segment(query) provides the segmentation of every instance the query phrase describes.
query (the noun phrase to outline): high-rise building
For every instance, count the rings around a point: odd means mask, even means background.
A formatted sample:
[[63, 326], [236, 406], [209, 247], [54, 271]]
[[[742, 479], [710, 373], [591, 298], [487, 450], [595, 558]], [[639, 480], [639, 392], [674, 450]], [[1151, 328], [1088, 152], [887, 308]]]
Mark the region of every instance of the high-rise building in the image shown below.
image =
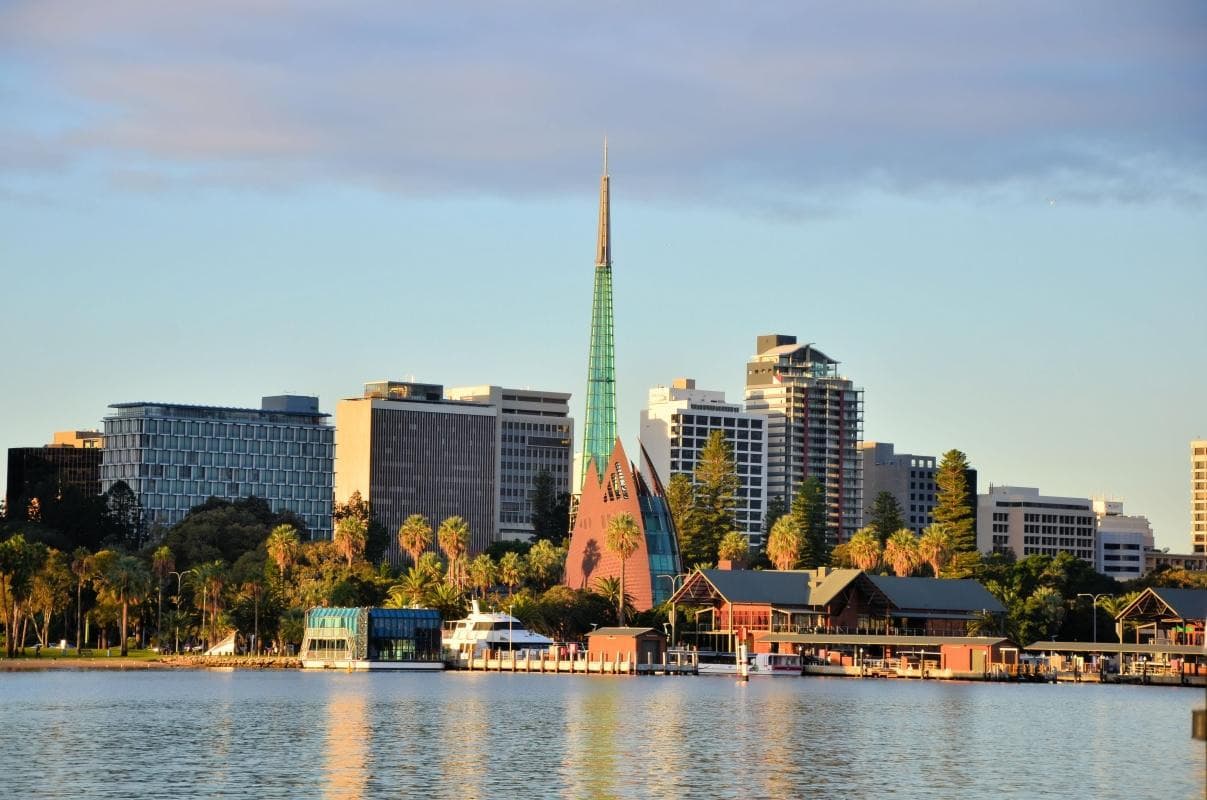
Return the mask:
[[893, 443], [865, 441], [859, 445], [862, 461], [864, 522], [869, 519], [873, 507], [880, 493], [887, 491], [896, 499], [907, 527], [920, 535], [932, 521], [932, 514], [936, 501], [937, 486], [935, 480], [937, 467], [935, 457], [894, 452]]
[[57, 496], [68, 490], [94, 496], [100, 493], [100, 473], [103, 443], [103, 435], [98, 431], [72, 431], [54, 432], [52, 443], [41, 447], [9, 448], [5, 501], [10, 514], [21, 514], [31, 501], [44, 492], [53, 492]]
[[327, 422], [329, 415], [318, 411], [318, 397], [286, 395], [263, 398], [261, 409], [232, 408], [145, 402], [111, 404], [116, 413], [104, 419], [104, 445], [100, 488], [105, 491], [118, 481], [125, 481], [139, 499], [147, 523], [169, 526], [183, 519], [190, 509], [212, 497], [230, 501], [254, 495], [267, 501], [273, 512], [292, 511], [308, 526], [311, 538], [322, 539], [331, 537], [333, 429]]
[[1095, 553], [1095, 570], [1118, 580], [1128, 580], [1141, 577], [1145, 574], [1145, 553], [1154, 549], [1154, 535], [1147, 517], [1123, 515], [1123, 502], [1099, 497], [1092, 500], [1097, 529]]
[[[590, 461], [598, 461], [601, 465], [609, 459], [617, 435], [611, 244], [610, 209], [610, 192], [607, 156], [607, 144], [605, 139], [603, 167], [600, 189], [599, 213], [589, 352], [588, 382], [585, 408], [584, 441], [581, 464], [581, 477], [585, 478]], [[597, 463], [597, 474], [603, 473]]]
[[461, 516], [469, 523], [471, 555], [488, 548], [495, 532], [497, 410], [494, 406], [445, 400], [439, 385], [381, 381], [366, 384], [364, 396], [341, 400], [336, 407], [335, 501], [346, 502], [356, 491], [370, 503], [375, 520], [384, 526], [391, 539], [386, 558], [394, 565], [402, 562], [396, 532], [410, 514], [423, 514], [435, 530], [448, 517]]
[[649, 391], [647, 408], [641, 412], [640, 441], [648, 456], [648, 464], [659, 480], [668, 481], [674, 474], [684, 474], [694, 480], [695, 467], [712, 431], [720, 431], [730, 445], [739, 482], [733, 512], [738, 530], [744, 532], [753, 548], [762, 544], [762, 523], [765, 507], [767, 448], [766, 417], [743, 411], [740, 405], [727, 403], [723, 392], [697, 389], [694, 380], [680, 377], [669, 387], [655, 387]]
[[1207, 438], [1191, 441], [1192, 470], [1191, 474], [1192, 490], [1192, 533], [1191, 537], [1192, 553], [1207, 553]]
[[622, 566], [620, 557], [608, 547], [608, 527], [612, 520], [622, 514], [629, 514], [639, 529], [636, 549], [623, 564], [624, 575], [623, 589], [637, 611], [645, 611], [669, 599], [674, 590], [675, 579], [681, 571], [677, 540], [662, 486], [647, 462], [641, 472], [628, 459], [618, 438], [607, 461], [592, 460], [587, 466], [584, 483], [569, 545], [565, 572], [566, 584], [572, 588], [595, 589], [603, 578], [620, 578]]
[[858, 448], [862, 435], [863, 391], [838, 373], [838, 363], [811, 344], [798, 344], [795, 336], [773, 334], [756, 337], [756, 353], [747, 363], [745, 397], [747, 410], [768, 417], [767, 501], [780, 496], [789, 506], [795, 489], [808, 477], [816, 478], [824, 488], [827, 510], [828, 539], [831, 545], [847, 540], [860, 527], [863, 507], [862, 464]]
[[1013, 552], [1018, 559], [1035, 554], [1054, 555], [1065, 551], [1095, 565], [1095, 544], [1096, 518], [1091, 500], [1087, 498], [1042, 496], [1038, 488], [989, 485], [989, 492], [978, 496], [977, 530], [977, 548], [982, 552]]
[[496, 536], [498, 540], [529, 540], [533, 532], [532, 522], [534, 486], [540, 473], [548, 472], [557, 494], [568, 494], [571, 490], [573, 433], [573, 421], [569, 416], [569, 393], [547, 392], [485, 385], [447, 389], [445, 395], [448, 400], [492, 405], [496, 408]]

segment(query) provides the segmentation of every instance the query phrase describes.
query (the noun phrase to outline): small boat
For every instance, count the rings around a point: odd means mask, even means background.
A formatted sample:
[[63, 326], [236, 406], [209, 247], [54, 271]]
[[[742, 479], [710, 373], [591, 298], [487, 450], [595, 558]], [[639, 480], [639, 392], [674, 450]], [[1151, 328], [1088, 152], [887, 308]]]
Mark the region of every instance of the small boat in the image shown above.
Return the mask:
[[[800, 676], [802, 672], [802, 662], [798, 654], [759, 653], [748, 656], [748, 675], [753, 676], [782, 677], [780, 676]], [[707, 660], [701, 658], [698, 668], [698, 674], [732, 676], [738, 675], [737, 657], [732, 654], [719, 654], [715, 657]]]
[[473, 600], [470, 614], [465, 618], [451, 623], [444, 632], [443, 645], [446, 652], [453, 659], [464, 660], [485, 655], [486, 651], [511, 651], [518, 659], [530, 654], [534, 657], [547, 652], [555, 645], [552, 639], [530, 631], [516, 618], [501, 612], [484, 612], [480, 608], [477, 600]]

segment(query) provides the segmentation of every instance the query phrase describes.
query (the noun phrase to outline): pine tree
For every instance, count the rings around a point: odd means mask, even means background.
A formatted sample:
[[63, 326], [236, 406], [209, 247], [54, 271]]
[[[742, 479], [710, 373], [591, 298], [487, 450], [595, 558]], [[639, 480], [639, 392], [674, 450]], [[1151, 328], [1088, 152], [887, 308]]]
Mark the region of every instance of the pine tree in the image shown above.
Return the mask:
[[569, 529], [569, 498], [567, 494], [557, 492], [553, 476], [546, 470], [541, 470], [534, 481], [531, 522], [533, 526], [533, 541], [546, 540], [558, 543], [567, 536]]
[[883, 547], [891, 535], [905, 526], [901, 507], [896, 498], [891, 492], [882, 491], [875, 498], [868, 526], [874, 529], [881, 545]]
[[687, 552], [688, 563], [714, 562], [722, 537], [736, 527], [733, 509], [739, 484], [731, 447], [722, 431], [715, 430], [710, 435], [701, 453], [694, 472], [695, 480], [692, 519], [693, 527], [690, 548]]
[[776, 521], [788, 513], [788, 508], [782, 496], [776, 495], [768, 501], [763, 520], [762, 529], [765, 542], [768, 537]]
[[826, 534], [826, 508], [824, 490], [821, 484], [814, 478], [810, 477], [803, 481], [794, 492], [791, 515], [800, 535], [802, 543], [800, 561], [806, 567], [817, 567], [829, 563], [830, 555]]

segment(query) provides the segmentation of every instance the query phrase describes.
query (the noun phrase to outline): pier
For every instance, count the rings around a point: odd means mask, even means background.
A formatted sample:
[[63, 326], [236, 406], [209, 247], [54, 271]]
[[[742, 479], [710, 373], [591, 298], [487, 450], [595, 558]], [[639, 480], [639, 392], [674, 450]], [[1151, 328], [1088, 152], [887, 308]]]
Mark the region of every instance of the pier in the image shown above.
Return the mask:
[[614, 653], [610, 657], [592, 658], [586, 651], [571, 658], [563, 658], [542, 653], [534, 655], [530, 651], [517, 658], [514, 652], [504, 650], [470, 658], [449, 659], [445, 664], [449, 669], [467, 671], [554, 674], [635, 675], [698, 675], [698, 664], [694, 654], [664, 653], [660, 659], [651, 657], [642, 662], [634, 653]]

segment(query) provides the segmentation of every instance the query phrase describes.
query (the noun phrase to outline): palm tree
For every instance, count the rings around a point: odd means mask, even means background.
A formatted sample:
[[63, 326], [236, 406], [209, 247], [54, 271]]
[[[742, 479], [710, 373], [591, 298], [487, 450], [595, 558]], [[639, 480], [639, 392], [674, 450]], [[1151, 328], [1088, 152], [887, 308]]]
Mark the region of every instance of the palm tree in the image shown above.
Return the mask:
[[432, 608], [439, 610], [444, 619], [458, 619], [465, 615], [465, 601], [462, 593], [459, 588], [449, 583], [441, 582], [433, 587], [427, 601]]
[[412, 514], [404, 520], [398, 531], [398, 540], [400, 548], [410, 556], [412, 564], [417, 565], [421, 554], [431, 546], [433, 538], [433, 532], [431, 526], [422, 514]]
[[263, 576], [258, 576], [251, 580], [244, 582], [240, 588], [240, 598], [252, 600], [254, 605], [253, 628], [253, 649], [258, 652], [260, 645], [260, 639], [258, 627], [260, 603], [264, 591]]
[[619, 607], [622, 601], [627, 611], [632, 611], [632, 599], [626, 593], [622, 598], [621, 581], [617, 578], [600, 576], [594, 583], [594, 593], [606, 599], [609, 604]]
[[[196, 565], [196, 572], [197, 584], [201, 589], [202, 593], [201, 612], [201, 634], [204, 642], [208, 647], [209, 641], [208, 632], [212, 632], [216, 623], [219, 606], [219, 595], [222, 588], [225, 584], [225, 564], [221, 559]], [[207, 631], [207, 612], [209, 621]]]
[[82, 589], [84, 584], [93, 578], [94, 572], [94, 559], [87, 549], [80, 547], [74, 550], [72, 554], [71, 570], [77, 580], [77, 618], [76, 647], [77, 655], [82, 645], [83, 620], [82, 605]]
[[487, 591], [494, 585], [496, 574], [496, 566], [490, 555], [485, 552], [477, 556], [469, 563], [468, 570], [471, 585], [479, 591], [479, 596], [484, 598]]
[[606, 532], [606, 549], [620, 557], [620, 585], [621, 589], [618, 605], [618, 623], [622, 628], [625, 624], [625, 613], [623, 600], [625, 581], [625, 567], [627, 560], [638, 548], [642, 531], [632, 514], [625, 512], [612, 517], [608, 520]]
[[799, 529], [794, 520], [789, 514], [781, 517], [774, 523], [768, 536], [766, 547], [767, 555], [778, 570], [789, 570], [794, 568], [800, 557], [801, 541]]
[[166, 625], [166, 630], [172, 633], [174, 644], [173, 653], [179, 653], [179, 644], [180, 634], [183, 629], [187, 635], [190, 628], [191, 620], [191, 616], [188, 612], [177, 609], [169, 609], [165, 615], [163, 620]]
[[276, 566], [280, 577], [284, 579], [287, 571], [296, 560], [300, 547], [299, 537], [295, 528], [288, 524], [280, 524], [273, 528], [266, 541], [266, 551]]
[[743, 533], [736, 531], [730, 531], [723, 536], [718, 547], [718, 559], [730, 561], [743, 565], [749, 553], [749, 543], [747, 538]]
[[161, 648], [163, 644], [161, 635], [162, 621], [162, 595], [164, 579], [175, 569], [174, 556], [169, 546], [163, 545], [156, 549], [152, 556], [151, 568], [156, 580], [158, 597], [156, 634], [161, 640], [159, 644]]
[[363, 555], [367, 541], [367, 528], [365, 524], [359, 517], [349, 516], [339, 520], [334, 531], [333, 540], [339, 553], [346, 558], [349, 570], [356, 559], [360, 559]]
[[498, 566], [498, 575], [499, 581], [508, 587], [509, 597], [513, 594], [514, 588], [521, 583], [524, 577], [524, 563], [519, 554], [513, 551], [508, 551], [501, 556]]
[[462, 583], [459, 560], [468, 550], [470, 534], [469, 524], [461, 516], [452, 516], [442, 521], [437, 535], [440, 547], [449, 559], [448, 576], [449, 582], [460, 587]]
[[861, 528], [851, 535], [851, 539], [847, 544], [847, 551], [855, 565], [856, 569], [869, 570], [874, 569], [880, 565], [880, 537], [876, 535], [876, 528]]
[[896, 531], [889, 536], [884, 552], [884, 561], [890, 565], [895, 575], [902, 577], [910, 575], [921, 562], [919, 557], [917, 539], [911, 530], [907, 528], [903, 528]]
[[139, 602], [143, 594], [149, 591], [151, 577], [142, 561], [133, 556], [121, 555], [108, 561], [106, 569], [97, 577], [98, 587], [105, 594], [117, 605], [121, 607], [120, 625], [121, 637], [120, 655], [124, 657], [128, 655], [128, 620], [130, 604]]
[[424, 605], [432, 590], [439, 581], [419, 567], [411, 567], [398, 583], [394, 584], [389, 590], [385, 608], [404, 608]]
[[939, 576], [943, 567], [949, 560], [952, 548], [950, 538], [943, 527], [937, 524], [933, 524], [926, 528], [918, 544], [918, 554], [922, 562], [930, 565], [935, 577]]

